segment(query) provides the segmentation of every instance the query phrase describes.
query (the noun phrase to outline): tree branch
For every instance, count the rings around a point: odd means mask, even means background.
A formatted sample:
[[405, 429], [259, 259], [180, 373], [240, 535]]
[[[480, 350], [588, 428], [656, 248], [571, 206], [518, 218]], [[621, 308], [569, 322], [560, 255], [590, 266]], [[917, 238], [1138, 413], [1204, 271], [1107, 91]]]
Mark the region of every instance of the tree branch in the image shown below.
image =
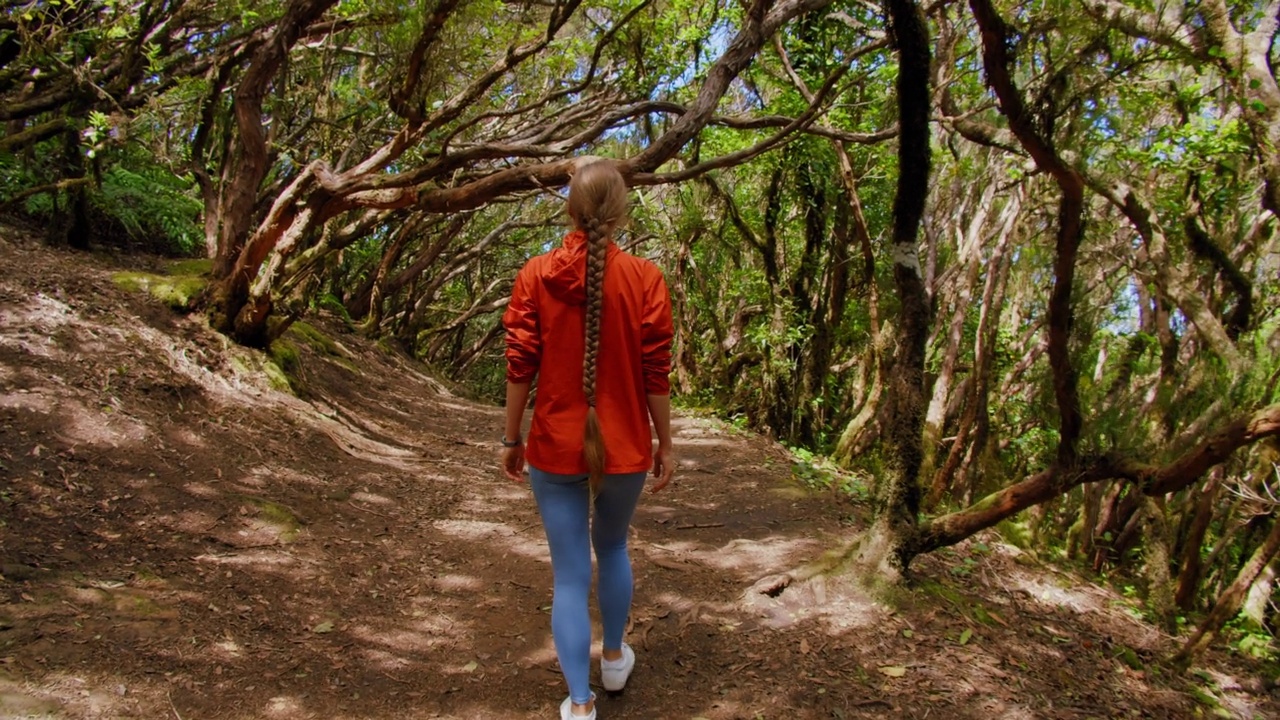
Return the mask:
[[1077, 470], [1067, 470], [1055, 465], [986, 497], [966, 509], [936, 518], [922, 526], [909, 545], [916, 555], [954, 544], [984, 529], [991, 527], [1021, 511], [1061, 495], [1082, 484], [1117, 478], [1133, 481], [1145, 495], [1156, 496], [1184, 489], [1196, 482], [1211, 468], [1229, 458], [1235, 451], [1268, 437], [1280, 436], [1280, 404], [1272, 404], [1254, 412], [1241, 416], [1165, 465], [1149, 466], [1130, 459], [1092, 458]]

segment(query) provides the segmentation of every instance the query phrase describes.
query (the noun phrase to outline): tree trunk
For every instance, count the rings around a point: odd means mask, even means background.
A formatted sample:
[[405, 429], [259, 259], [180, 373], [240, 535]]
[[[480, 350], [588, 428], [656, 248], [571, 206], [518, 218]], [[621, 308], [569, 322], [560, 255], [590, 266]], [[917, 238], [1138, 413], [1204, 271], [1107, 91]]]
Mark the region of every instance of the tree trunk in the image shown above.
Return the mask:
[[1174, 593], [1170, 571], [1171, 552], [1168, 526], [1164, 505], [1155, 498], [1147, 497], [1143, 510], [1146, 542], [1144, 561], [1144, 575], [1147, 585], [1146, 600], [1148, 608], [1153, 612], [1164, 630], [1171, 633], [1176, 631]]
[[[965, 322], [972, 307], [972, 296], [982, 265], [982, 250], [981, 246], [985, 223], [993, 201], [996, 184], [992, 183], [984, 189], [976, 211], [958, 247], [956, 267], [963, 270], [963, 277], [955, 282], [950, 325], [946, 337], [946, 345], [925, 417], [923, 431], [921, 477], [933, 478], [936, 468], [936, 460], [945, 422], [957, 364], [961, 351]], [[940, 490], [935, 484], [928, 498], [928, 507], [936, 504], [940, 498]]]
[[876, 519], [868, 547], [874, 554], [863, 559], [886, 571], [905, 571], [910, 558], [902, 552], [904, 541], [916, 531], [922, 496], [918, 476], [921, 459], [921, 432], [924, 416], [924, 359], [931, 314], [918, 255], [919, 232], [930, 181], [930, 41], [923, 12], [915, 0], [888, 0], [887, 6], [899, 56], [899, 71], [896, 86], [898, 95], [900, 131], [898, 152], [899, 176], [894, 202], [891, 252], [894, 283], [900, 305], [896, 341], [885, 372], [888, 394], [886, 400], [885, 466], [876, 488]]
[[[987, 263], [987, 275], [980, 307], [973, 366], [966, 405], [958, 426], [955, 439], [942, 466], [933, 477], [929, 503], [937, 504], [952, 486], [952, 480], [961, 466], [962, 457], [967, 459], [966, 466], [977, 462], [985, 449], [988, 435], [988, 408], [991, 373], [1000, 326], [999, 322], [1011, 265], [1011, 256], [1007, 253], [1021, 208], [1022, 193], [1018, 192], [1006, 206], [999, 240]], [[966, 499], [970, 499], [976, 489], [973, 483], [963, 483], [969, 488]]]
[[[415, 235], [421, 224], [421, 218], [404, 223], [398, 230], [390, 246], [384, 251], [375, 271], [371, 276], [367, 295], [362, 292], [356, 294], [358, 298], [353, 304], [357, 311], [363, 310], [363, 321], [360, 327], [362, 334], [372, 337], [376, 335], [381, 325], [383, 310], [383, 293], [388, 275], [400, 258], [411, 237]], [[350, 306], [348, 310], [353, 318], [361, 316], [352, 313]]]
[[1214, 503], [1218, 493], [1220, 473], [1214, 472], [1203, 488], [1198, 491], [1192, 520], [1183, 542], [1181, 553], [1180, 568], [1175, 595], [1175, 602], [1180, 609], [1189, 612], [1194, 608], [1195, 600], [1200, 584], [1202, 571], [1201, 556], [1206, 534], [1213, 518]]
[[1243, 605], [1241, 613], [1248, 621], [1253, 629], [1259, 631], [1267, 631], [1268, 613], [1271, 602], [1271, 597], [1276, 586], [1277, 577], [1280, 573], [1277, 563], [1273, 560], [1255, 580], [1251, 586]]
[[268, 171], [268, 150], [263, 121], [263, 100], [292, 48], [307, 26], [319, 19], [338, 0], [290, 0], [272, 35], [254, 53], [234, 93], [233, 110], [238, 134], [236, 143], [224, 161], [223, 176], [227, 183], [214, 208], [205, 208], [217, 218], [216, 251], [214, 255], [213, 273], [216, 283], [212, 290], [211, 322], [216, 329], [232, 335], [245, 344], [262, 346], [269, 341], [263, 327], [249, 327], [246, 332], [236, 330], [238, 318], [248, 299], [250, 284], [265, 257], [265, 252], [256, 251], [248, 241], [262, 182]]
[[1239, 613], [1251, 587], [1280, 549], [1280, 521], [1273, 521], [1271, 529], [1265, 540], [1255, 551], [1239, 572], [1234, 580], [1221, 595], [1209, 614], [1173, 659], [1176, 663], [1185, 665], [1210, 644], [1226, 623]]
[[984, 68], [1014, 135], [1040, 168], [1052, 176], [1062, 192], [1058, 210], [1054, 266], [1054, 281], [1049, 300], [1047, 349], [1059, 419], [1059, 437], [1055, 462], [1064, 469], [1071, 469], [1077, 461], [1077, 444], [1082, 426], [1082, 417], [1077, 390], [1077, 374], [1070, 355], [1073, 309], [1071, 300], [1079, 244], [1083, 234], [1084, 180], [1077, 172], [1062, 161], [1052, 143], [1052, 138], [1043, 136], [1040, 123], [1027, 106], [1012, 78], [1013, 60], [1007, 25], [996, 11], [991, 0], [969, 0], [981, 32]]

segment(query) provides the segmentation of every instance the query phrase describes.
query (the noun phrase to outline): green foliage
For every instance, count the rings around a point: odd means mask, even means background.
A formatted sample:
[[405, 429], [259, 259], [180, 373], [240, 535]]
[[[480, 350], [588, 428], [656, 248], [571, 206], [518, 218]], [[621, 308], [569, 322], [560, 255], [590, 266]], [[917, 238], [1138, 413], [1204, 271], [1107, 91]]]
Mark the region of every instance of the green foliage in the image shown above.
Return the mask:
[[[103, 244], [131, 247], [172, 256], [190, 256], [200, 254], [204, 248], [204, 231], [200, 221], [202, 203], [195, 198], [194, 183], [188, 178], [181, 178], [159, 165], [127, 154], [123, 157], [100, 157], [99, 161], [112, 163], [85, 190], [94, 240]], [[46, 185], [55, 178], [50, 172], [61, 162], [57, 142], [39, 143], [32, 151], [30, 160], [24, 161], [10, 153], [0, 153], [0, 199], [13, 196], [25, 190]], [[20, 207], [25, 214], [40, 221], [51, 222], [68, 208], [69, 190], [30, 195]]]
[[353, 321], [344, 303], [337, 297], [331, 293], [325, 292], [317, 295], [315, 299], [315, 308], [326, 311], [337, 316], [349, 325], [351, 325]]
[[112, 167], [104, 174], [101, 187], [89, 195], [94, 204], [103, 215], [123, 227], [133, 240], [175, 255], [192, 255], [203, 250], [204, 236], [199, 221], [202, 205], [192, 197], [193, 185], [159, 168], [140, 168], [136, 171], [118, 165]]
[[870, 484], [867, 477], [840, 468], [828, 458], [814, 453], [804, 447], [789, 447], [793, 460], [791, 467], [791, 476], [808, 489], [818, 491], [832, 490], [858, 501], [867, 501], [870, 497]]

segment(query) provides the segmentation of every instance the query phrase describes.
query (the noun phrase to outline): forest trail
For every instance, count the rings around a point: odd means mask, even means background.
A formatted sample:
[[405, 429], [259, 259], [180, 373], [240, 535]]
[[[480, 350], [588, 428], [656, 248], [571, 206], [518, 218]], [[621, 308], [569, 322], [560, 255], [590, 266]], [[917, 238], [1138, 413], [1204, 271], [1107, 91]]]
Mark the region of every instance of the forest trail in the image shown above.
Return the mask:
[[[546, 546], [528, 487], [507, 482], [497, 470], [500, 409], [466, 400], [407, 361], [327, 322], [320, 333], [293, 332], [303, 399], [272, 388], [260, 354], [230, 345], [199, 322], [114, 283], [111, 259], [51, 251], [4, 230], [0, 253], [0, 459], [5, 479], [0, 492], [0, 718], [553, 718], [564, 692], [549, 634], [550, 572]], [[632, 538], [637, 587], [631, 637], [641, 660], [626, 694], [601, 699], [601, 719], [939, 718], [1280, 717], [1280, 703], [1232, 657], [1215, 651], [1192, 676], [1174, 675], [1152, 662], [1174, 646], [1113, 592], [1030, 561], [992, 535], [918, 562], [915, 584], [886, 605], [837, 580], [771, 598], [746, 592], [754, 581], [812, 557], [858, 529], [867, 510], [832, 495], [805, 491], [784, 448], [709, 419], [681, 416], [675, 425], [680, 468], [674, 488], [642, 499]]]

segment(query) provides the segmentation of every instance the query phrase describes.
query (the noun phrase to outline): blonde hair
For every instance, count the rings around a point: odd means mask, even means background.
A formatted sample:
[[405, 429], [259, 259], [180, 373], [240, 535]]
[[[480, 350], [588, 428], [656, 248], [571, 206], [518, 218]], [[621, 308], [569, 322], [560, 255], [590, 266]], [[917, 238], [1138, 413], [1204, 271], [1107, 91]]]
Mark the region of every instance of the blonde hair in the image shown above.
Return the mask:
[[596, 409], [596, 383], [603, 296], [603, 285], [609, 239], [627, 215], [626, 184], [616, 165], [611, 161], [595, 160], [579, 168], [570, 180], [567, 210], [575, 225], [587, 234], [586, 273], [585, 342], [583, 385], [588, 407], [584, 436], [584, 455], [588, 468], [590, 488], [597, 490], [604, 476], [605, 446]]

